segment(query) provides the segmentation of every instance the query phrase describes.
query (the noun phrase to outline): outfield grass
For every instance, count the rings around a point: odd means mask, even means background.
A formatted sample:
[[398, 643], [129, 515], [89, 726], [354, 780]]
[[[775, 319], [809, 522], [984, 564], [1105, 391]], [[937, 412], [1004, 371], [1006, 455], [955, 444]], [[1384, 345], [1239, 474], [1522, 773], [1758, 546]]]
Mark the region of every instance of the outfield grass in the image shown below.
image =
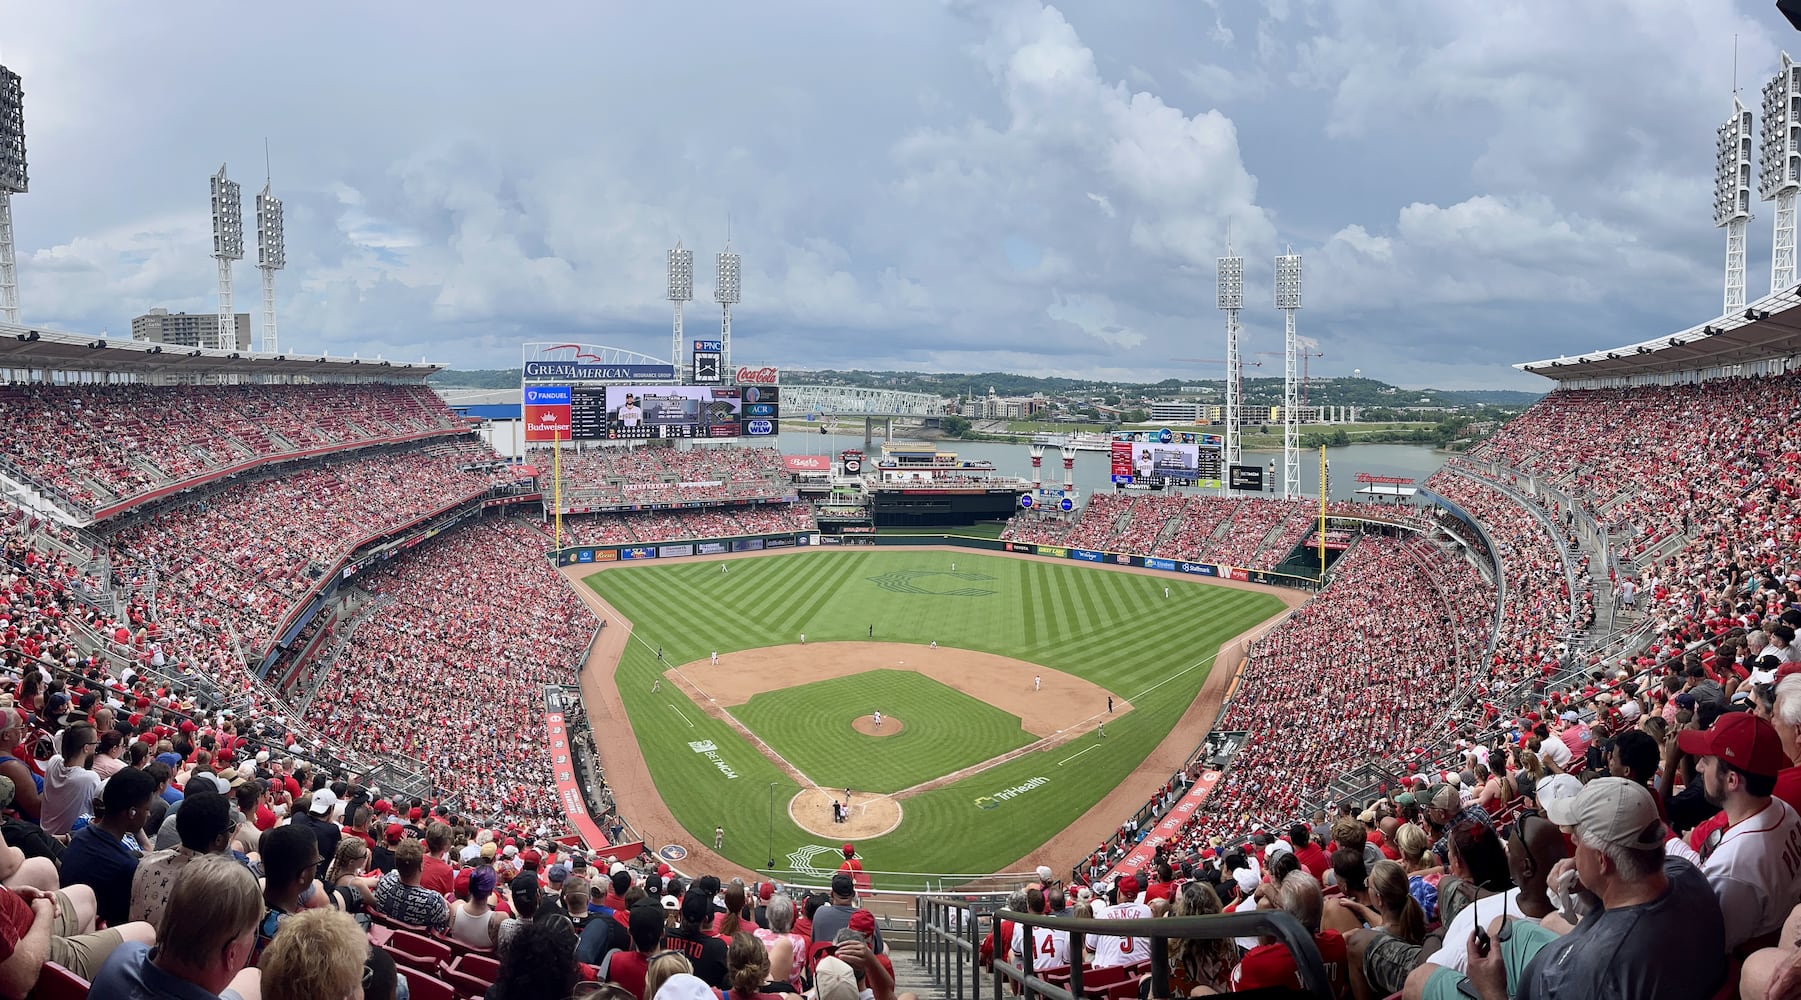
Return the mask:
[[[1019, 718], [922, 675], [887, 668], [756, 695], [748, 702], [731, 712], [805, 774], [825, 787], [847, 787], [876, 792], [898, 791], [1033, 742], [1036, 737], [1023, 729]], [[877, 741], [852, 729], [852, 721], [877, 709], [905, 724], [905, 730]]]
[[[1272, 595], [1199, 583], [1182, 577], [1114, 572], [1094, 567], [959, 552], [869, 550], [804, 553], [730, 561], [723, 575], [718, 561], [620, 566], [589, 576], [587, 583], [634, 622], [634, 633], [618, 668], [618, 685], [652, 776], [672, 812], [688, 832], [648, 830], [658, 840], [709, 844], [715, 823], [727, 828], [725, 854], [748, 867], [763, 868], [771, 846], [780, 866], [829, 842], [788, 822], [784, 806], [799, 788], [727, 724], [706, 715], [667, 685], [652, 695], [660, 646], [669, 665], [700, 659], [709, 652], [790, 644], [804, 631], [810, 641], [862, 641], [873, 623], [878, 641], [931, 642], [1013, 657], [1081, 676], [1132, 701], [1135, 710], [1112, 721], [1106, 739], [1088, 736], [1053, 750], [1031, 753], [970, 778], [905, 800], [905, 820], [897, 830], [858, 844], [871, 870], [964, 873], [992, 872], [1035, 847], [1109, 793], [1161, 741], [1197, 694], [1221, 643], [1280, 611], [1282, 602]], [[965, 735], [981, 732], [993, 707], [951, 704], [940, 714], [954, 738], [931, 741], [941, 755], [922, 754], [908, 765], [948, 773], [970, 752], [984, 760], [993, 753], [961, 750]], [[821, 747], [834, 773], [855, 772], [841, 783], [865, 789], [887, 765], [865, 745], [855, 753]], [[996, 803], [992, 792], [1046, 778], [1029, 791]], [[827, 733], [848, 731], [845, 719], [801, 719]], [[908, 880], [878, 878], [877, 885], [907, 886]], [[861, 715], [871, 708], [860, 698], [849, 710]]]

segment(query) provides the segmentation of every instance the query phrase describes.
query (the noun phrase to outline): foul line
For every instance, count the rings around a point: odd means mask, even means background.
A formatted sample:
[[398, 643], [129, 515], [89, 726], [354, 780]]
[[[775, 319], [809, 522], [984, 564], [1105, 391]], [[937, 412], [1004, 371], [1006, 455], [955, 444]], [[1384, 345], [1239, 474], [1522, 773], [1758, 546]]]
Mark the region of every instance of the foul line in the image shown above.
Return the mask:
[[1099, 743], [1090, 745], [1090, 746], [1063, 760], [1058, 762], [1057, 766], [1060, 767], [1069, 762], [1098, 747]]

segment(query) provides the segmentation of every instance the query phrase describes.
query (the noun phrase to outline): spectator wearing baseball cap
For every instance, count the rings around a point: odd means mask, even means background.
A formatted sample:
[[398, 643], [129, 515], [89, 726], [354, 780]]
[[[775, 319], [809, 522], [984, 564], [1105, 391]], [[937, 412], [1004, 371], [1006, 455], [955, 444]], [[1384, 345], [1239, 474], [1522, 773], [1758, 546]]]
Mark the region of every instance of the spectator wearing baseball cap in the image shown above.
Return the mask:
[[[1566, 908], [1539, 924], [1524, 920], [1506, 920], [1498, 912], [1490, 922], [1491, 944], [1485, 955], [1472, 934], [1468, 947], [1469, 978], [1481, 996], [1629, 997], [1638, 1000], [1680, 1000], [1712, 996], [1726, 978], [1725, 921], [1703, 874], [1686, 860], [1665, 856], [1666, 831], [1649, 790], [1623, 778], [1605, 777], [1586, 784], [1572, 809], [1577, 889], [1599, 905]], [[1455, 995], [1432, 991], [1430, 984], [1424, 997]], [[1564, 932], [1572, 924], [1579, 932]]]
[[1801, 900], [1801, 874], [1784, 861], [1784, 851], [1801, 840], [1801, 817], [1792, 806], [1773, 796], [1777, 775], [1790, 766], [1776, 729], [1767, 721], [1745, 712], [1723, 714], [1708, 731], [1686, 730], [1678, 735], [1680, 751], [1695, 756], [1695, 767], [1708, 801], [1723, 810], [1711, 829], [1700, 836], [1701, 868], [1718, 898], [1724, 918], [1727, 949], [1772, 943], [1767, 938], [1779, 931], [1790, 910]]
[[728, 944], [723, 940], [705, 932], [713, 916], [713, 902], [710, 895], [697, 888], [689, 890], [680, 900], [677, 925], [664, 932], [663, 945], [665, 949], [679, 952], [689, 959], [695, 975], [716, 989], [724, 989], [727, 984]]
[[[841, 870], [832, 875], [829, 901], [814, 913], [811, 925], [811, 943], [832, 942], [837, 932], [849, 926], [851, 916], [858, 911], [857, 902], [857, 888], [852, 875], [848, 871]], [[879, 927], [874, 934], [874, 949], [879, 953], [886, 950]]]
[[371, 868], [383, 872], [392, 871], [394, 866], [394, 850], [405, 837], [406, 829], [401, 823], [391, 822], [384, 827], [381, 836], [371, 850]]

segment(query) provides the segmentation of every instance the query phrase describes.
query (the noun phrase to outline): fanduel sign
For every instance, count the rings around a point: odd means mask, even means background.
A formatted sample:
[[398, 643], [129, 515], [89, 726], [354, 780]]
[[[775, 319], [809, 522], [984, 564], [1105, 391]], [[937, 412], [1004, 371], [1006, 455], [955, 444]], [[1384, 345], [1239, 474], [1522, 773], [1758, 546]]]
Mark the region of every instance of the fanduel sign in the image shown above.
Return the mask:
[[526, 361], [522, 372], [526, 379], [557, 379], [603, 381], [628, 381], [673, 382], [675, 378], [674, 366], [655, 364], [622, 364], [606, 365], [551, 361]]
[[761, 385], [774, 386], [779, 384], [779, 370], [774, 367], [763, 367], [759, 368], [741, 367], [737, 370], [736, 383], [742, 385]]

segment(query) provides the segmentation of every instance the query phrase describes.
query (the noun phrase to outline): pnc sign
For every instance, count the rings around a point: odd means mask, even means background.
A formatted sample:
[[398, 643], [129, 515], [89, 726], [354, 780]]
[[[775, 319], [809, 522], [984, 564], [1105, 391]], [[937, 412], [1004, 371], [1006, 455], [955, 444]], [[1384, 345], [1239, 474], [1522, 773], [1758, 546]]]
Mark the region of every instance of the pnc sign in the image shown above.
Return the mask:
[[772, 367], [753, 368], [749, 367], [741, 367], [737, 370], [735, 382], [740, 385], [761, 385], [774, 386], [779, 383], [779, 369]]

